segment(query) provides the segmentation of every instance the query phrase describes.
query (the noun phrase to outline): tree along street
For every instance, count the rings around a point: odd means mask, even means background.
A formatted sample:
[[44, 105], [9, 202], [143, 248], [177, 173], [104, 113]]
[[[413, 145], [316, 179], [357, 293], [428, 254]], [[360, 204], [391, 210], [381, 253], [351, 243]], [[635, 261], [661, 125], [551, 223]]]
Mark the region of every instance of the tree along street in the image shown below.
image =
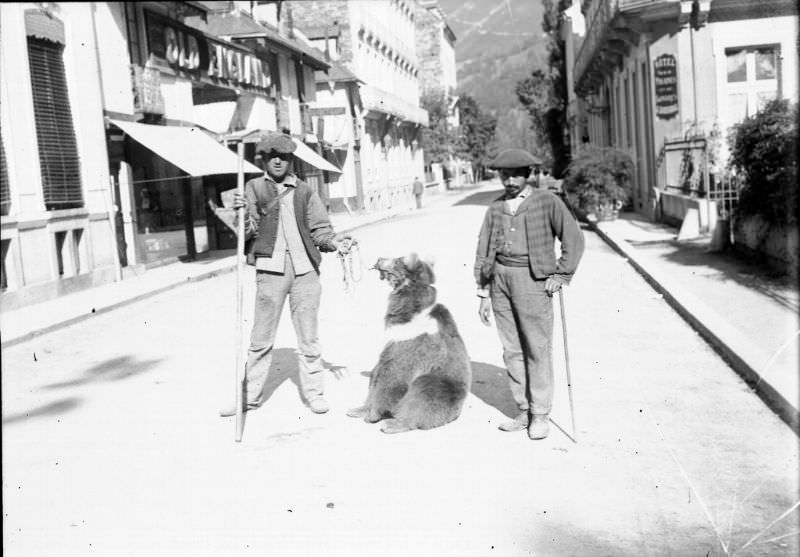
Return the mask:
[[[587, 249], [577, 276], [565, 294], [579, 445], [554, 427], [546, 441], [529, 441], [525, 432], [501, 433], [496, 426], [514, 414], [496, 331], [479, 324], [471, 267], [475, 242], [486, 204], [498, 192], [484, 189], [452, 207], [437, 205], [354, 231], [361, 244], [364, 277], [346, 294], [337, 257], [325, 255], [320, 332], [327, 372], [328, 415], [314, 415], [300, 402], [296, 384], [295, 338], [287, 310], [281, 322], [266, 405], [247, 414], [243, 442], [234, 443], [234, 419], [217, 417], [217, 410], [233, 397], [235, 274], [188, 285], [4, 350], [2, 371], [4, 546], [6, 555], [263, 555], [332, 556], [797, 555], [797, 438], [631, 268], [592, 233], [586, 230]], [[400, 256], [412, 251], [435, 257], [440, 301], [453, 312], [473, 363], [473, 388], [460, 419], [440, 429], [388, 436], [374, 426], [345, 416], [345, 410], [361, 403], [382, 343], [382, 318], [389, 287], [367, 268], [380, 256]], [[552, 419], [569, 433], [570, 422], [559, 320], [556, 306], [556, 397]], [[252, 319], [253, 276], [247, 269], [245, 339]]]

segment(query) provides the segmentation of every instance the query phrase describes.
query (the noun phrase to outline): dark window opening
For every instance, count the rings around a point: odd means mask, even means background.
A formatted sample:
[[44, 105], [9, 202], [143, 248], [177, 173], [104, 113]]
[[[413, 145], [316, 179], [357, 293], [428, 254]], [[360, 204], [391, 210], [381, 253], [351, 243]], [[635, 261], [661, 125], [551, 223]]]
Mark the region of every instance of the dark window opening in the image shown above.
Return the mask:
[[8, 287], [7, 272], [6, 261], [9, 251], [11, 240], [7, 238], [6, 240], [2, 240], [0, 249], [2, 258], [0, 272], [0, 290], [6, 290]]
[[58, 277], [64, 276], [65, 272], [64, 257], [64, 248], [66, 241], [67, 231], [55, 232], [56, 253], [57, 257], [58, 271]]

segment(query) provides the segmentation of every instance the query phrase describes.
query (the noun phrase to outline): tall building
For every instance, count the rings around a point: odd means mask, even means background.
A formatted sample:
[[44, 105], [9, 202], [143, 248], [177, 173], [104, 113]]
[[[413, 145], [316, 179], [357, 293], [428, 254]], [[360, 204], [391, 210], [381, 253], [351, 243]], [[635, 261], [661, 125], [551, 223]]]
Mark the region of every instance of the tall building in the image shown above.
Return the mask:
[[[232, 2], [169, 2], [7, 3], [0, 5], [0, 164], [0, 206], [2, 210], [2, 308], [6, 310], [143, 272], [147, 268], [237, 245], [233, 233], [208, 206], [210, 201], [221, 204], [221, 192], [235, 187], [238, 160], [225, 143], [256, 139], [250, 132], [287, 130], [297, 141], [298, 172], [310, 182], [321, 182], [321, 166], [336, 170], [303, 141], [314, 132], [308, 110], [315, 97], [314, 72], [330, 68], [322, 53], [273, 26], [260, 24], [253, 19], [248, 1], [242, 9]], [[245, 171], [251, 176], [263, 172], [254, 162], [253, 144], [246, 149]]]
[[[428, 113], [420, 107], [420, 71], [415, 48], [415, 4], [409, 0], [355, 0], [346, 2], [334, 1], [289, 1], [282, 4], [293, 24], [304, 37], [324, 52], [357, 82], [348, 77], [349, 82], [358, 84], [358, 112], [349, 112], [351, 102], [340, 96], [338, 107], [346, 109], [345, 118], [354, 118], [352, 130], [333, 114], [325, 115], [325, 130], [332, 127], [345, 130], [339, 141], [339, 150], [345, 154], [343, 184], [331, 184], [331, 195], [353, 196], [356, 204], [360, 195], [367, 210], [386, 208], [411, 201], [411, 186], [415, 176], [423, 176], [423, 157], [419, 142], [420, 128], [428, 124]], [[337, 80], [318, 72], [317, 90], [319, 94], [327, 88], [335, 93]], [[335, 107], [329, 104], [323, 108], [332, 112]], [[348, 177], [349, 168], [358, 175]], [[355, 164], [348, 166], [351, 156]], [[345, 140], [350, 145], [343, 149]]]
[[116, 248], [110, 215], [109, 183], [110, 175], [105, 154], [106, 136], [103, 115], [102, 86], [93, 3], [2, 3], [0, 7], [0, 189], [2, 260], [0, 301], [4, 310], [43, 300], [87, 286], [113, 280], [115, 275], [114, 255]]
[[[455, 49], [456, 36], [448, 24], [444, 13], [438, 5], [438, 0], [420, 0], [417, 4], [415, 21], [417, 54], [420, 66], [420, 81], [423, 95], [443, 98], [447, 104], [447, 126], [456, 133], [460, 124], [458, 107], [456, 62]], [[425, 153], [425, 164], [426, 182], [444, 183], [448, 185], [460, 186], [467, 175], [471, 175], [471, 166], [467, 161], [463, 161], [455, 155], [455, 145], [448, 145], [449, 154], [442, 160], [433, 160], [430, 153]]]
[[[679, 219], [686, 208], [714, 197], [723, 185], [718, 178], [727, 158], [726, 141], [731, 127], [774, 98], [798, 99], [797, 3], [789, 0], [768, 0], [747, 3], [736, 0], [583, 0], [579, 5], [586, 24], [586, 35], [573, 62], [574, 90], [585, 106], [585, 117], [574, 119], [574, 125], [584, 128], [572, 134], [587, 137], [592, 144], [615, 146], [631, 152], [636, 166], [633, 197], [634, 209], [646, 215]], [[711, 207], [700, 208], [701, 226], [711, 226], [716, 215]], [[678, 214], [668, 214], [665, 201], [678, 208]]]

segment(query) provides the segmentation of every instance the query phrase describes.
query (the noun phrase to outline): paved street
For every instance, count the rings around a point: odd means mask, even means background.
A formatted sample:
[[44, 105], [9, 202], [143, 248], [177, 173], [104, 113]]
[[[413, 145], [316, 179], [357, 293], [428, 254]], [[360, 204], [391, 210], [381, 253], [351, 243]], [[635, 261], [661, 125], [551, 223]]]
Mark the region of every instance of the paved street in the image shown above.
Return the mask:
[[[514, 413], [496, 332], [479, 324], [471, 272], [474, 244], [486, 204], [496, 193], [484, 188], [452, 207], [437, 205], [356, 230], [365, 268], [379, 255], [393, 256], [415, 251], [435, 257], [440, 301], [450, 308], [466, 342], [473, 365], [473, 389], [459, 421], [432, 431], [386, 436], [374, 426], [344, 415], [366, 395], [368, 373], [380, 351], [387, 286], [367, 271], [351, 293], [344, 293], [337, 258], [325, 255], [321, 328], [331, 413], [314, 416], [298, 399], [293, 329], [286, 313], [279, 333], [267, 404], [247, 417], [243, 443], [234, 443], [234, 420], [218, 418], [217, 411], [233, 394], [235, 274], [229, 274], [184, 286], [3, 350], [3, 480], [4, 554], [11, 556], [93, 555], [178, 556], [643, 556], [798, 555], [798, 443], [795, 435], [624, 260], [593, 233], [586, 230], [587, 249], [580, 271], [565, 295], [579, 445], [555, 428], [548, 439], [533, 443], [522, 433], [501, 433], [496, 426]], [[557, 316], [557, 389], [553, 421], [571, 432], [559, 321]], [[245, 308], [252, 308], [253, 278], [248, 269]]]

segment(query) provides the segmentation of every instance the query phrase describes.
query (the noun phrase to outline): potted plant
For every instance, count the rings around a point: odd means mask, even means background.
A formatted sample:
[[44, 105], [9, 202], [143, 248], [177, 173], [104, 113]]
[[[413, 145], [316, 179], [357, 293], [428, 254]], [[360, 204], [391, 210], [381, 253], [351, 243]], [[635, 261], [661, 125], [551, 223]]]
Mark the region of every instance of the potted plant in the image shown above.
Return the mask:
[[634, 167], [631, 157], [625, 152], [617, 149], [606, 147], [587, 146], [576, 155], [569, 164], [563, 186], [568, 196], [585, 213], [594, 213], [598, 220], [611, 220], [616, 218], [619, 210], [629, 201], [631, 194], [631, 179], [633, 175]]

